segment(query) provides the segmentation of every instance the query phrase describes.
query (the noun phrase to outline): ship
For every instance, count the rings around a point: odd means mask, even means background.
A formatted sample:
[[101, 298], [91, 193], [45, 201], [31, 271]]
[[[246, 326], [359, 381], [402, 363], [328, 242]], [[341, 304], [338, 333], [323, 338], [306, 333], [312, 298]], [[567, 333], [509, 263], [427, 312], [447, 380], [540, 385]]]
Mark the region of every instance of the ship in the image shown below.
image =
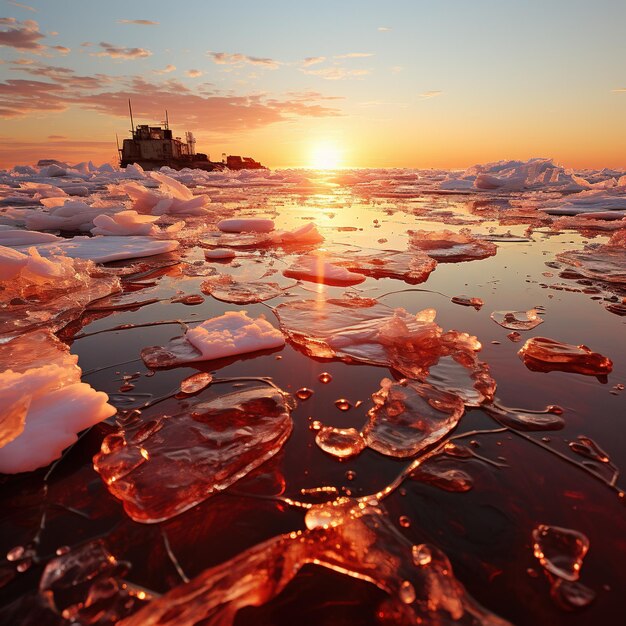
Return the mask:
[[125, 168], [131, 164], [138, 164], [145, 170], [156, 170], [166, 166], [179, 171], [184, 168], [199, 169], [207, 171], [254, 169], [268, 169], [259, 162], [249, 157], [222, 154], [222, 161], [211, 161], [207, 154], [196, 152], [195, 146], [196, 142], [192, 132], [186, 131], [184, 140], [180, 137], [175, 137], [169, 126], [169, 120], [167, 110], [165, 114], [165, 121], [160, 126], [140, 125], [134, 126], [131, 103], [129, 99], [129, 107], [131, 126], [131, 138], [124, 139], [120, 149], [118, 142], [119, 163], [121, 168]]

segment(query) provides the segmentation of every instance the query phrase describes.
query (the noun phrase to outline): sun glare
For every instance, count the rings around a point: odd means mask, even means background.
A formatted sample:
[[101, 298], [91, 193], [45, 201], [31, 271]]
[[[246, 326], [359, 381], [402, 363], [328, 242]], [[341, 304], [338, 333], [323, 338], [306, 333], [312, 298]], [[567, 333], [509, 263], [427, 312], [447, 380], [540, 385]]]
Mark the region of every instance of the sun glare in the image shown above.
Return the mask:
[[335, 143], [329, 142], [320, 142], [313, 146], [310, 157], [310, 167], [317, 169], [334, 169], [340, 167], [342, 164], [342, 151]]

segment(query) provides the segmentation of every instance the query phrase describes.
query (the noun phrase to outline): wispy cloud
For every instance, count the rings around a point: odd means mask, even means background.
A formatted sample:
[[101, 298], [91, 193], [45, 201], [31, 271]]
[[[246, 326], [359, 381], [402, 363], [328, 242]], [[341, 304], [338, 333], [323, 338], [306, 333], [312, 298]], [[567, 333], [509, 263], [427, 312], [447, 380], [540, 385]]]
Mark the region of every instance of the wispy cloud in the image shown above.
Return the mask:
[[303, 67], [307, 67], [324, 62], [325, 60], [326, 62], [326, 57], [324, 56], [318, 56], [314, 57], [306, 57], [302, 62]]
[[375, 55], [372, 53], [354, 52], [350, 52], [352, 53], [348, 53], [334, 56], [335, 59], [362, 58], [371, 57]]
[[203, 72], [199, 70], [195, 69], [192, 69], [185, 71], [185, 73], [188, 77], [195, 78], [199, 77], [203, 75]]
[[49, 134], [48, 139], [53, 140], [62, 140], [67, 138], [66, 136], [62, 135], [50, 135]]
[[60, 45], [56, 45], [51, 47], [51, 49], [55, 50], [60, 53], [60, 54], [65, 55], [69, 54], [71, 51], [71, 49], [65, 46]]
[[152, 55], [151, 51], [143, 48], [133, 47], [121, 47], [105, 42], [100, 42], [99, 46], [103, 51], [91, 54], [93, 56], [103, 57], [106, 56], [113, 58], [126, 59], [135, 59], [148, 57]]
[[626, 93], [626, 88], [617, 88], [615, 89], [611, 89], [612, 93]]
[[37, 11], [34, 7], [24, 4], [21, 3], [14, 0], [8, 0], [8, 4], [18, 7], [31, 12], [37, 12]]
[[423, 99], [430, 99], [441, 96], [444, 92], [440, 90], [430, 90], [432, 91], [427, 91], [420, 94], [420, 98]]
[[357, 70], [351, 70], [336, 66], [316, 69], [301, 69], [302, 72], [309, 75], [315, 75], [327, 80], [339, 80], [362, 77], [371, 73], [370, 70], [363, 69]]
[[42, 52], [46, 47], [39, 42], [46, 36], [39, 31], [39, 26], [37, 22], [33, 20], [28, 20], [20, 21], [13, 18], [0, 18], [0, 26], [7, 26], [8, 28], [0, 30], [0, 46], [10, 47], [22, 50], [27, 50], [35, 52]]
[[206, 53], [211, 57], [216, 64], [223, 65], [241, 65], [248, 64], [274, 70], [279, 68], [280, 63], [270, 58], [248, 56], [240, 53], [210, 52]]
[[176, 66], [172, 64], [168, 64], [165, 68], [158, 70], [153, 70], [154, 75], [155, 74], [159, 74], [160, 75], [170, 73], [176, 70]]
[[390, 27], [385, 26], [381, 26], [376, 29], [380, 32], [389, 32], [393, 29]]
[[139, 19], [132, 20], [126, 19], [120, 19], [116, 22], [123, 24], [130, 24], [146, 26], [156, 26], [160, 24], [158, 21]]

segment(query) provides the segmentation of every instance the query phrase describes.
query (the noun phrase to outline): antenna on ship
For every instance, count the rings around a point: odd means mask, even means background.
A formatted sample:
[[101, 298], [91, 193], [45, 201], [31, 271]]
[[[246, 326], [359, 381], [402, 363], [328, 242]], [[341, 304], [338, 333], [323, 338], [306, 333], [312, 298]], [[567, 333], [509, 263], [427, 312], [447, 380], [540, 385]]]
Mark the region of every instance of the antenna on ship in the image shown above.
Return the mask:
[[131, 133], [135, 134], [134, 133], [134, 126], [132, 110], [131, 102], [130, 97], [128, 101], [129, 107], [130, 116], [131, 126]]
[[169, 130], [169, 125], [168, 112], [166, 108], [165, 113], [165, 129], [168, 130]]

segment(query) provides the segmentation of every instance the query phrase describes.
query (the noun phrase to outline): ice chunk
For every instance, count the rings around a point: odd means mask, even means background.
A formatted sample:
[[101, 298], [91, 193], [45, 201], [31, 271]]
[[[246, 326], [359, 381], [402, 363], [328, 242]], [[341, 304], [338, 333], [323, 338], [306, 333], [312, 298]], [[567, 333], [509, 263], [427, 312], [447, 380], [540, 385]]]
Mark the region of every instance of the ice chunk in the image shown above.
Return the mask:
[[[444, 332], [434, 321], [436, 311], [428, 309], [414, 315], [401, 308], [394, 310], [372, 299], [346, 298], [345, 299], [307, 300], [282, 303], [274, 308], [286, 337], [310, 356], [318, 358], [338, 358], [348, 362], [355, 361], [391, 367], [407, 377], [429, 382], [440, 389], [449, 389], [473, 405], [493, 397], [495, 382], [490, 378], [487, 366], [476, 359], [481, 346], [476, 337], [456, 331]], [[457, 370], [464, 372], [461, 377]]]
[[535, 308], [527, 311], [495, 311], [490, 314], [491, 319], [504, 328], [512, 330], [530, 330], [543, 323], [543, 319], [538, 314]]
[[[473, 600], [454, 576], [451, 564], [443, 552], [434, 547], [423, 544], [415, 546], [398, 532], [382, 509], [374, 504], [357, 503], [344, 498], [328, 504], [315, 506], [306, 512], [307, 530], [282, 535], [255, 546], [224, 563], [204, 571], [190, 582], [167, 593], [121, 623], [120, 626], [193, 626], [201, 623], [205, 626], [232, 626], [239, 609], [267, 603], [282, 591], [304, 565], [312, 563], [373, 584], [390, 594], [389, 604], [377, 616], [388, 623], [415, 624], [445, 624], [458, 623], [470, 626], [508, 626], [507, 622], [488, 612]], [[421, 559], [414, 559], [414, 554], [422, 555]]]
[[610, 359], [598, 353], [593, 352], [585, 345], [575, 346], [544, 337], [537, 337], [528, 340], [520, 350], [518, 354], [528, 369], [542, 372], [561, 371], [591, 375], [606, 375], [612, 371], [613, 364]]
[[108, 397], [105, 393], [96, 391], [86, 383], [81, 382], [81, 371], [77, 364], [77, 357], [69, 354], [69, 349], [48, 331], [38, 331], [22, 335], [0, 345], [0, 362], [12, 367], [0, 373], [0, 414], [4, 415], [8, 412], [22, 411], [20, 418], [9, 423], [5, 420], [1, 424], [0, 440], [6, 442], [0, 449], [0, 473], [18, 473], [43, 467], [59, 457], [64, 449], [76, 441], [78, 432], [103, 420], [115, 413], [116, 409], [107, 403]]
[[388, 379], [382, 379], [380, 390], [371, 396], [375, 405], [368, 413], [369, 421], [363, 431], [363, 437], [369, 447], [385, 455], [396, 457], [412, 457], [443, 438], [456, 427], [465, 410], [465, 405], [462, 399], [457, 395], [437, 389], [430, 385], [408, 381], [394, 383]]
[[626, 188], [622, 187], [614, 190], [587, 190], [565, 198], [546, 201], [540, 206], [539, 210], [552, 215], [577, 215], [583, 213], [591, 213], [613, 211], [626, 211]]
[[102, 626], [115, 623], [136, 611], [142, 604], [141, 599], [146, 598], [146, 591], [138, 592], [121, 579], [130, 568], [130, 564], [116, 559], [107, 549], [100, 539], [75, 548], [49, 561], [45, 568], [39, 584], [39, 593], [52, 610], [65, 620], [86, 626]]
[[210, 295], [219, 300], [226, 302], [240, 304], [250, 304], [264, 301], [284, 294], [286, 288], [282, 287], [276, 283], [259, 280], [255, 281], [241, 281], [228, 274], [218, 274], [209, 278], [200, 285], [203, 293]]
[[541, 524], [532, 531], [534, 555], [545, 569], [559, 578], [569, 581], [575, 581], [579, 578], [583, 560], [589, 549], [589, 539], [583, 534], [574, 530]]
[[158, 182], [160, 186], [158, 191], [154, 191], [137, 182], [121, 183], [115, 186], [110, 186], [109, 191], [114, 194], [125, 193], [130, 197], [132, 202], [132, 208], [139, 213], [150, 213], [154, 215], [172, 214], [185, 215], [201, 215], [207, 212], [210, 199], [206, 194], [194, 196], [190, 189], [169, 176], [159, 172], [150, 172], [150, 177]]
[[626, 284], [626, 228], [614, 233], [606, 244], [589, 244], [582, 250], [561, 252], [556, 255], [558, 260], [575, 267], [577, 272], [586, 277], [604, 282]]
[[64, 239], [50, 243], [35, 245], [36, 249], [43, 257], [59, 254], [63, 254], [76, 259], [89, 259], [97, 263], [104, 263], [112, 261], [152, 256], [173, 251], [179, 247], [179, 242], [175, 240], [159, 240], [146, 236], [114, 236], [82, 237], [78, 236], [70, 239]]
[[191, 404], [183, 412], [154, 419], [145, 417], [106, 437], [99, 452], [94, 458], [94, 466], [112, 494], [123, 502], [126, 513], [136, 521], [152, 524], [169, 519], [189, 509], [216, 493], [224, 490], [276, 454], [290, 435], [292, 429], [291, 402], [287, 395], [272, 386], [255, 387], [226, 394], [205, 402]]
[[105, 235], [109, 236], [122, 235], [154, 235], [158, 230], [154, 223], [159, 217], [153, 216], [141, 215], [135, 211], [129, 210], [110, 215], [102, 214], [93, 219], [94, 228], [90, 230], [93, 235]]
[[324, 241], [324, 237], [319, 232], [313, 222], [310, 222], [303, 226], [287, 231], [278, 230], [267, 233], [222, 233], [207, 241], [210, 245], [243, 248], [249, 247], [251, 248], [277, 246], [289, 247], [310, 246]]
[[228, 233], [256, 232], [261, 233], [267, 233], [274, 230], [274, 221], [270, 219], [252, 218], [240, 218], [238, 219], [223, 219], [217, 223], [217, 227], [220, 231]]
[[255, 319], [249, 317], [245, 311], [227, 311], [224, 315], [210, 319], [187, 331], [184, 338], [174, 340], [164, 348], [157, 346], [143, 349], [141, 355], [144, 361], [150, 367], [168, 367], [190, 362], [218, 359], [253, 352], [281, 347], [286, 343], [281, 332], [274, 328], [262, 315]]
[[119, 290], [119, 279], [112, 274], [103, 274], [90, 261], [75, 260], [62, 256], [41, 257], [35, 247], [31, 248], [25, 253], [9, 248], [0, 246], [0, 292], [4, 305], [0, 310], [0, 335], [26, 331], [45, 324], [51, 331], [61, 328], [80, 315], [88, 303]]
[[424, 252], [441, 263], [468, 261], [482, 259], [495, 255], [497, 251], [497, 247], [494, 243], [474, 237], [465, 229], [458, 233], [447, 230], [432, 232], [423, 230], [409, 231], [410, 239], [410, 245], [414, 248]]
[[346, 459], [359, 454], [365, 448], [366, 444], [361, 434], [354, 428], [349, 428], [345, 429], [326, 426], [322, 426], [316, 434], [316, 444], [324, 451], [337, 458]]
[[297, 259], [290, 267], [282, 272], [285, 276], [297, 279], [337, 286], [342, 285], [354, 285], [363, 282], [366, 277], [361, 274], [352, 272], [327, 260], [323, 252], [302, 256]]

